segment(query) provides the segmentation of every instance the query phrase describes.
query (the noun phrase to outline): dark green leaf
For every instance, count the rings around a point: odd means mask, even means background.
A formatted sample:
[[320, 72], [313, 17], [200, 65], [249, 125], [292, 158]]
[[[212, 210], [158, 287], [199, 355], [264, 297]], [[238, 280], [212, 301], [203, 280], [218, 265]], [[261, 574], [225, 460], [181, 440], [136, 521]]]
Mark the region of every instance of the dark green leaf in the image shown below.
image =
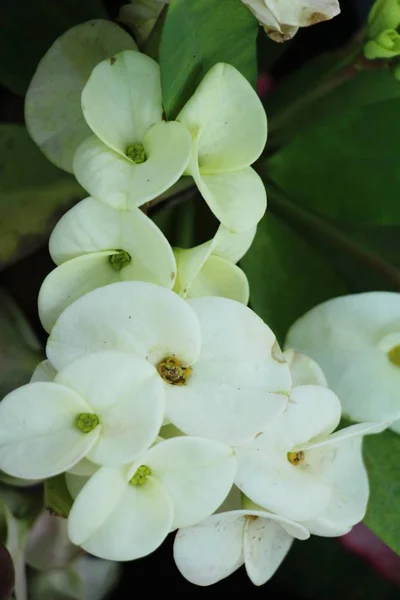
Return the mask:
[[0, 268], [33, 251], [44, 242], [55, 223], [56, 214], [84, 196], [84, 192], [72, 175], [65, 173], [48, 162], [31, 139], [23, 126], [7, 124], [0, 124]]
[[59, 0], [55, 1], [43, 0], [2, 0], [1, 7], [1, 21], [0, 54], [2, 58], [0, 65], [0, 82], [16, 93], [24, 95], [39, 61], [57, 37], [76, 24], [95, 18], [106, 18], [102, 0]]
[[16, 388], [29, 382], [31, 376], [36, 366], [44, 357], [44, 352], [24, 316], [12, 299], [0, 290], [0, 329], [1, 333], [0, 340], [0, 400], [8, 393]]
[[384, 66], [379, 70], [359, 70], [351, 65], [338, 69], [338, 57], [334, 54], [327, 54], [317, 58], [309, 63], [282, 82], [266, 99], [266, 108], [270, 123], [270, 142], [275, 143], [274, 138], [278, 138], [279, 142], [289, 140], [300, 132], [313, 126], [321, 120], [328, 119], [349, 108], [355, 108], [400, 98], [400, 86], [389, 68]]
[[364, 440], [364, 455], [370, 483], [370, 498], [365, 523], [373, 532], [395, 551], [400, 555], [400, 486], [399, 473], [400, 435], [388, 430], [378, 435], [366, 436]]
[[323, 258], [328, 261], [345, 283], [349, 293], [354, 293], [372, 290], [385, 290], [400, 291], [400, 270], [397, 265], [399, 264], [400, 248], [397, 232], [400, 228], [393, 226], [373, 226], [359, 225], [336, 220], [330, 220], [316, 215], [305, 208], [288, 200], [274, 188], [268, 186], [269, 209], [280, 218], [285, 220], [295, 231], [308, 241]]
[[309, 244], [282, 221], [268, 212], [259, 225], [254, 242], [241, 264], [249, 280], [251, 293], [250, 298], [251, 306], [273, 330], [281, 343], [289, 326], [299, 317], [317, 304], [335, 296], [345, 293], [344, 286], [329, 264], [324, 262]]
[[235, 66], [255, 87], [257, 74], [256, 53], [256, 39], [258, 28], [258, 23], [249, 10], [238, 0], [225, 0], [221, 1], [209, 0], [174, 0], [169, 7], [162, 36], [160, 50], [160, 61], [164, 108], [169, 119], [175, 118], [182, 107], [193, 93], [205, 74], [215, 63], [226, 62]]
[[53, 514], [57, 516], [67, 518], [72, 507], [73, 501], [67, 487], [64, 474], [61, 474], [44, 481], [44, 499], [45, 507]]
[[349, 108], [330, 118], [326, 118], [313, 127], [299, 134], [268, 161], [268, 176], [287, 198], [318, 213], [332, 218], [357, 222], [391, 225], [400, 224], [400, 170], [398, 166], [398, 153], [397, 142], [400, 138], [399, 98], [355, 108]]

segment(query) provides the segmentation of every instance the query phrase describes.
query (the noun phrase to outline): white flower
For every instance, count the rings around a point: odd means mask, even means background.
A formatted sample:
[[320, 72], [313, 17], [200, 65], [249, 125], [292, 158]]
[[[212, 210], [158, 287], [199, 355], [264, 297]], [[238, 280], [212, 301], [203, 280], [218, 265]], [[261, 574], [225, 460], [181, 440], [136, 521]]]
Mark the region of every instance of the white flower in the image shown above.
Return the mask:
[[117, 210], [92, 198], [87, 198], [74, 207], [61, 218], [52, 233], [49, 245], [50, 253], [55, 263], [60, 266], [50, 273], [44, 281], [39, 294], [39, 315], [44, 328], [49, 332], [62, 311], [75, 300], [89, 291], [110, 283], [127, 280], [139, 280], [152, 282], [170, 288], [174, 285], [176, 273], [176, 263], [171, 246], [157, 226], [138, 207], [128, 211]]
[[236, 472], [236, 461], [232, 450], [227, 446], [218, 442], [199, 438], [183, 437], [159, 442], [133, 464], [120, 468], [102, 467], [88, 480], [76, 498], [68, 519], [68, 529], [70, 540], [96, 556], [113, 560], [130, 560], [144, 556], [155, 550], [171, 531], [179, 527], [192, 525], [202, 520], [215, 511], [229, 493]]
[[120, 282], [97, 289], [79, 298], [63, 312], [52, 330], [47, 347], [48, 358], [58, 371], [84, 354], [112, 349], [126, 352], [148, 361], [148, 366], [158, 373], [166, 395], [166, 418], [185, 433], [218, 439], [227, 443], [238, 443], [251, 438], [286, 407], [291, 381], [289, 367], [278, 352], [274, 334], [255, 313], [240, 303], [223, 298], [207, 297], [185, 301], [173, 292], [154, 284], [139, 282]]
[[192, 583], [203, 586], [211, 585], [228, 576], [244, 564], [248, 575], [254, 585], [263, 585], [271, 578], [285, 557], [291, 546], [294, 538], [303, 540], [309, 538], [309, 532], [304, 526], [269, 512], [248, 501], [245, 510], [234, 510], [215, 514], [197, 525], [179, 530], [174, 541], [174, 557], [176, 564], [182, 575]]
[[132, 461], [152, 444], [158, 434], [164, 415], [164, 395], [161, 382], [151, 366], [142, 359], [118, 352], [105, 352], [86, 356], [68, 366], [56, 375], [54, 382], [40, 382], [30, 383], [10, 393], [0, 404], [0, 468], [11, 475], [32, 479], [50, 477], [69, 469], [86, 456], [95, 463], [105, 465], [119, 465]]
[[184, 298], [189, 298], [203, 296], [222, 296], [247, 304], [249, 299], [249, 285], [245, 273], [234, 264], [239, 261], [249, 248], [255, 236], [256, 228], [253, 228], [249, 231], [238, 234], [234, 234], [221, 225], [213, 239], [199, 246], [188, 249], [174, 248], [177, 265], [177, 277], [174, 290]]
[[315, 385], [324, 387], [328, 387], [327, 381], [323, 372], [319, 365], [312, 359], [306, 355], [289, 348], [282, 353], [289, 365], [293, 386], [304, 385]]
[[267, 34], [275, 41], [282, 42], [292, 38], [297, 32], [300, 27], [306, 27], [312, 25], [331, 19], [340, 13], [340, 8], [338, 0], [241, 0], [246, 4], [263, 26]]
[[238, 461], [238, 471], [235, 483], [252, 501], [275, 513], [304, 524], [311, 532], [320, 535], [339, 535], [348, 531], [350, 527], [361, 520], [365, 513], [369, 493], [367, 474], [363, 464], [361, 448], [363, 435], [382, 431], [388, 423], [366, 423], [355, 425], [329, 435], [340, 422], [340, 402], [333, 392], [324, 387], [303, 385], [293, 388], [287, 409], [258, 436], [251, 442], [235, 449]]
[[75, 176], [90, 195], [116, 208], [125, 210], [140, 206], [165, 191], [177, 181], [186, 169], [191, 153], [191, 138], [185, 127], [176, 122], [166, 122], [162, 120], [161, 82], [159, 65], [149, 57], [138, 52], [129, 50], [114, 55], [96, 66], [82, 92], [82, 110], [87, 123], [95, 135], [86, 139], [76, 151], [73, 162]]
[[91, 132], [83, 116], [81, 105], [81, 93], [94, 67], [103, 60], [120, 51], [137, 48], [130, 35], [109, 20], [93, 20], [78, 25], [70, 29], [55, 41], [40, 62], [27, 92], [25, 104], [25, 121], [30, 135], [49, 160], [61, 168], [72, 173], [72, 160], [77, 147], [89, 136]]
[[[318, 361], [327, 378], [329, 387], [340, 397], [344, 416], [356, 421], [392, 421], [400, 418], [400, 294], [392, 292], [367, 292], [333, 299], [314, 308], [298, 320], [289, 330], [286, 344], [308, 355]], [[400, 419], [391, 426], [393, 430], [400, 433]]]
[[266, 195], [264, 186], [259, 176], [250, 166], [260, 155], [265, 145], [267, 137], [267, 121], [264, 109], [255, 91], [241, 73], [232, 66], [224, 63], [218, 63], [209, 70], [194, 94], [179, 113], [177, 120], [185, 125], [191, 133], [193, 140], [193, 148], [190, 163], [185, 173], [191, 175], [212, 212], [225, 227], [235, 232], [247, 231], [256, 225], [266, 210]]

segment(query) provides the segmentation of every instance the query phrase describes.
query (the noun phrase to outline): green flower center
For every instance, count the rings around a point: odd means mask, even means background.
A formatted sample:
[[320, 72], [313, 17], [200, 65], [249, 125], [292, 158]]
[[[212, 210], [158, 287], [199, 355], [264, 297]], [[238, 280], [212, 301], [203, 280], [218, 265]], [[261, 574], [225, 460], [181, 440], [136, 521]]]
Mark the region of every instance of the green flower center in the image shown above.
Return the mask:
[[114, 254], [109, 257], [109, 261], [112, 267], [116, 271], [120, 271], [132, 261], [131, 257], [129, 253], [123, 250], [118, 249], [116, 254]]
[[181, 361], [173, 356], [171, 356], [166, 358], [158, 364], [157, 368], [159, 373], [163, 380], [170, 384], [174, 385], [179, 386], [185, 385], [191, 374], [192, 369], [189, 367], [183, 367]]
[[304, 462], [305, 458], [305, 456], [304, 451], [299, 451], [295, 452], [289, 452], [287, 455], [288, 461], [295, 466], [297, 466]]
[[400, 345], [396, 345], [387, 353], [389, 360], [395, 365], [400, 367]]
[[147, 157], [144, 146], [141, 144], [137, 143], [127, 147], [126, 152], [127, 157], [131, 159], [134, 163], [139, 164], [146, 162], [147, 158]]
[[130, 483], [135, 486], [141, 486], [145, 484], [147, 479], [152, 473], [150, 468], [145, 465], [140, 465], [130, 480]]
[[97, 427], [99, 423], [99, 419], [97, 415], [92, 413], [80, 413], [76, 418], [75, 424], [78, 429], [84, 433], [89, 433]]

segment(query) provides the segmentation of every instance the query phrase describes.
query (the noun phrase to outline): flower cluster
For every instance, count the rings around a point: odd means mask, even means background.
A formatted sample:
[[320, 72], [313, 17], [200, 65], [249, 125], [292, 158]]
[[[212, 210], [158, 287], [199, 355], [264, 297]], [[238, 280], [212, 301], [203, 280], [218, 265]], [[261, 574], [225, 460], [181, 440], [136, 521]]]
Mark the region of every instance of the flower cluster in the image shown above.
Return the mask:
[[[173, 553], [178, 567], [187, 579], [199, 585], [211, 585], [244, 564], [251, 580], [258, 586], [268, 580], [284, 558], [294, 538], [304, 540], [311, 535], [340, 536], [363, 518], [368, 498], [368, 482], [361, 451], [363, 435], [383, 431], [388, 422], [362, 423], [334, 432], [340, 422], [341, 406], [316, 362], [291, 350], [282, 353], [271, 329], [246, 305], [249, 297], [247, 278], [236, 264], [249, 247], [267, 203], [263, 183], [251, 166], [264, 149], [268, 123], [261, 103], [245, 78], [229, 64], [214, 65], [173, 123], [163, 119], [159, 65], [152, 59], [126, 46], [125, 34], [100, 21], [79, 26], [59, 38], [40, 64], [27, 97], [27, 123], [36, 142], [57, 165], [71, 170], [90, 195], [61, 218], [50, 239], [50, 253], [57, 266], [44, 281], [39, 297], [39, 315], [49, 335], [46, 352], [48, 360], [38, 366], [30, 383], [12, 392], [0, 403], [0, 468], [9, 475], [26, 479], [43, 479], [64, 473], [73, 504], [68, 518], [69, 540], [98, 557], [120, 561], [131, 560], [152, 553], [171, 531], [178, 530]], [[213, 239], [192, 249], [174, 249], [140, 207], [168, 189], [183, 175], [190, 176], [220, 224]], [[92, 50], [83, 56], [79, 82], [74, 73], [77, 39]], [[67, 99], [51, 105], [61, 93], [56, 81], [61, 82]], [[67, 70], [54, 69], [61, 53]], [[110, 27], [109, 43], [98, 39]], [[100, 53], [98, 64], [88, 65]]]

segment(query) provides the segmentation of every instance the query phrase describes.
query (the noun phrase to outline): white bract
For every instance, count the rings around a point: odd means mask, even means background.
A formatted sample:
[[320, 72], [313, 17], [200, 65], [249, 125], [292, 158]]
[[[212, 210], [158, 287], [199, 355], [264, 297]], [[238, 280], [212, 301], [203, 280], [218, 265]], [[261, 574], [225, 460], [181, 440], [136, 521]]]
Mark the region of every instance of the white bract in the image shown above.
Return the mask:
[[267, 118], [263, 107], [255, 91], [241, 73], [232, 66], [224, 63], [218, 63], [209, 70], [195, 92], [178, 115], [177, 120], [185, 125], [191, 133], [193, 141], [193, 150], [186, 174], [191, 175], [210, 209], [224, 226], [234, 232], [247, 231], [256, 225], [266, 210], [266, 192], [261, 179], [250, 166], [262, 153], [267, 139]]
[[153, 284], [141, 282], [120, 282], [97, 289], [79, 298], [62, 313], [52, 331], [47, 346], [47, 355], [57, 371], [85, 354], [112, 349], [130, 353], [148, 361], [148, 365], [159, 377], [165, 391], [167, 419], [185, 433], [213, 438], [232, 444], [250, 439], [268, 423], [285, 409], [291, 384], [289, 368], [278, 351], [275, 336], [266, 324], [251, 310], [240, 303], [223, 298], [207, 297], [185, 301], [173, 292]]
[[338, 0], [242, 0], [254, 14], [259, 21], [270, 38], [278, 42], [283, 42], [292, 38], [297, 32], [300, 27], [306, 27], [331, 19], [340, 13], [340, 8]]
[[263, 585], [271, 578], [285, 557], [291, 546], [294, 538], [302, 540], [309, 538], [309, 532], [304, 526], [269, 512], [248, 501], [244, 503], [245, 509], [235, 510], [215, 514], [195, 526], [181, 529], [177, 533], [174, 544], [174, 556], [176, 564], [182, 575], [192, 583], [203, 586], [211, 585], [228, 576], [244, 564], [250, 580], [256, 585]]
[[128, 211], [117, 210], [92, 198], [87, 198], [71, 209], [57, 224], [50, 238], [49, 249], [54, 262], [59, 266], [47, 276], [42, 285], [39, 295], [39, 315], [44, 328], [49, 332], [62, 311], [75, 300], [87, 292], [110, 283], [127, 280], [149, 281], [170, 288], [174, 285], [176, 274], [176, 264], [172, 248], [158, 227], [138, 207]]
[[33, 373], [30, 380], [30, 383], [41, 382], [50, 382], [54, 381], [55, 375], [56, 377], [57, 372], [48, 360], [43, 360], [38, 364]]
[[199, 438], [183, 437], [159, 442], [132, 464], [119, 469], [102, 467], [93, 474], [77, 495], [68, 519], [68, 530], [71, 541], [97, 556], [113, 560], [130, 560], [144, 556], [155, 550], [163, 541], [171, 530], [197, 523], [215, 511], [229, 493], [236, 472], [236, 461], [231, 448], [218, 442]]
[[231, 232], [221, 225], [213, 239], [194, 248], [187, 249], [175, 248], [174, 252], [177, 264], [177, 277], [174, 290], [184, 298], [189, 298], [203, 296], [223, 296], [247, 304], [249, 299], [249, 285], [246, 276], [242, 270], [235, 265], [247, 251], [255, 237], [256, 227], [249, 231], [237, 234]]
[[93, 462], [103, 465], [120, 465], [132, 461], [152, 444], [157, 436], [164, 417], [164, 394], [161, 382], [151, 366], [145, 360], [117, 352], [105, 352], [86, 356], [68, 366], [56, 375], [54, 382], [40, 382], [30, 383], [10, 393], [0, 404], [0, 468], [11, 475], [32, 479], [50, 477], [69, 469], [86, 456]]
[[69, 172], [73, 172], [72, 163], [74, 154], [77, 148], [91, 133], [82, 113], [81, 102], [81, 93], [94, 67], [103, 60], [120, 51], [137, 48], [130, 35], [111, 21], [101, 20], [93, 20], [78, 25], [70, 29], [55, 41], [40, 62], [27, 92], [25, 104], [25, 119], [28, 130], [32, 138], [49, 160], [61, 168]]
[[235, 449], [238, 461], [238, 471], [235, 483], [252, 501], [273, 512], [304, 524], [310, 532], [319, 535], [340, 535], [362, 519], [365, 513], [369, 493], [367, 474], [363, 464], [361, 448], [363, 435], [382, 431], [388, 423], [365, 423], [352, 426], [331, 434], [340, 422], [340, 402], [333, 392], [321, 386], [300, 385], [293, 388], [286, 411], [281, 415], [251, 442]]
[[76, 151], [73, 162], [75, 176], [90, 195], [116, 208], [125, 210], [140, 206], [153, 199], [173, 185], [184, 172], [189, 161], [191, 149], [191, 138], [186, 128], [178, 122], [166, 122], [162, 120], [163, 111], [161, 97], [160, 66], [145, 54], [129, 50], [114, 55], [96, 66], [82, 92], [82, 110], [87, 123], [95, 135], [86, 139]]
[[[394, 421], [400, 417], [400, 294], [392, 292], [367, 292], [333, 299], [314, 308], [298, 320], [289, 330], [286, 344], [316, 359], [326, 375], [329, 387], [339, 395], [344, 415], [356, 421], [378, 421], [383, 420]], [[400, 420], [391, 425], [393, 430], [400, 433]]]
[[282, 353], [288, 363], [292, 379], [293, 386], [304, 385], [314, 385], [328, 387], [328, 385], [324, 374], [322, 370], [316, 362], [308, 356], [289, 348]]

